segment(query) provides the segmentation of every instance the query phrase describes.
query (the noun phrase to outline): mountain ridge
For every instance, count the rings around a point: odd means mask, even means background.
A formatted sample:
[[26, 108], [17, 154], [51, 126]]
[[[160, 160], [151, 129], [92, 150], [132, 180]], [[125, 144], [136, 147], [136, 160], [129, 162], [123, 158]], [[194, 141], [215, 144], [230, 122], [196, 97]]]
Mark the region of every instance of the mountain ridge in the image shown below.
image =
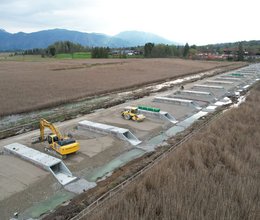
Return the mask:
[[81, 44], [81, 45], [91, 47], [108, 47], [115, 48], [124, 47], [141, 46], [148, 42], [151, 42], [156, 44], [160, 43], [169, 44], [174, 44], [176, 43], [159, 36], [155, 34], [145, 32], [137, 31], [125, 31], [113, 36], [108, 35], [100, 33], [89, 33], [71, 30], [55, 28], [56, 29], [43, 30], [29, 33], [21, 32], [14, 33], [10, 33], [0, 28], [0, 50], [2, 51], [23, 50], [37, 48], [45, 48], [54, 43], [58, 41], [66, 41], [66, 40]]

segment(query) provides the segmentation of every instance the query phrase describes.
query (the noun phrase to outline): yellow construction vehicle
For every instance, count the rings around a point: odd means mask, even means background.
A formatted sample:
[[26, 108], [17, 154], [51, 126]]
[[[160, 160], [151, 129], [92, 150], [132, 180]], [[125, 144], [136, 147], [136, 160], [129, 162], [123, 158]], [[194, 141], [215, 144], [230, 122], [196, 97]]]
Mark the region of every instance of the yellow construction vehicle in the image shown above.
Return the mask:
[[48, 135], [47, 138], [49, 145], [54, 151], [63, 156], [65, 156], [69, 154], [74, 153], [78, 151], [80, 147], [79, 148], [79, 143], [73, 139], [69, 137], [63, 137], [57, 128], [51, 123], [44, 119], [41, 119], [40, 122], [40, 140], [43, 141], [44, 141], [44, 129], [45, 127], [50, 129], [52, 132], [52, 134]]
[[121, 116], [125, 119], [128, 120], [132, 119], [131, 120], [139, 122], [143, 121], [145, 118], [146, 117], [142, 114], [138, 114], [138, 109], [137, 107], [133, 107], [127, 106], [129, 107], [125, 107], [124, 111], [121, 112]]

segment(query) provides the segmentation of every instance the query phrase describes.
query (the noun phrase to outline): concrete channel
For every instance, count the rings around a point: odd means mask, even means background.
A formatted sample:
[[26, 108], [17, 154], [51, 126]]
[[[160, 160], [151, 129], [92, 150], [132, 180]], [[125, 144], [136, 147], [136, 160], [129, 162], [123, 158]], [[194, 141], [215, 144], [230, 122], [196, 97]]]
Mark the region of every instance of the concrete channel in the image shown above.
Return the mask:
[[[72, 129], [76, 138], [80, 143], [82, 151], [68, 159], [64, 161], [50, 156], [33, 148], [21, 138], [19, 143], [10, 143], [4, 145], [4, 151], [15, 156], [31, 163], [51, 173], [62, 186], [56, 193], [46, 199], [42, 197], [36, 207], [32, 206], [24, 212], [25, 219], [34, 218], [38, 218], [45, 212], [54, 208], [74, 196], [95, 186], [97, 181], [101, 181], [113, 173], [114, 170], [134, 159], [137, 158], [163, 144], [166, 140], [185, 130], [195, 122], [201, 118], [216, 110], [220, 106], [231, 104], [231, 100], [227, 96], [249, 89], [252, 84], [259, 80], [260, 72], [260, 65], [253, 65], [239, 70], [221, 74], [207, 79], [185, 85], [185, 89], [176, 88], [137, 100], [129, 101], [123, 104], [107, 109], [102, 109], [92, 114], [81, 117], [75, 121]], [[138, 123], [130, 120], [124, 120], [120, 115], [121, 109], [129, 105], [134, 106], [142, 105], [161, 109], [157, 112], [148, 111], [143, 109], [138, 109], [138, 112], [145, 115], [146, 119], [142, 122]], [[51, 187], [58, 188], [54, 180]], [[71, 169], [77, 176], [73, 176]], [[27, 134], [26, 139], [30, 138]], [[53, 205], [48, 205], [53, 202]]]

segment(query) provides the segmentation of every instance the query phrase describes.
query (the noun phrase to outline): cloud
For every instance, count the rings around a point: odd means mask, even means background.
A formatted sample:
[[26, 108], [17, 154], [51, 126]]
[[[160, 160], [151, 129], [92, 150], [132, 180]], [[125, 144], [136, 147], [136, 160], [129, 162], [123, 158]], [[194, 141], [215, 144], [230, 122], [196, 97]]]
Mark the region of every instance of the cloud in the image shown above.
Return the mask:
[[54, 28], [65, 28], [79, 31], [104, 33], [112, 35], [125, 30], [137, 30], [155, 33], [174, 41], [194, 43], [198, 44], [241, 40], [260, 39], [260, 35], [258, 27], [258, 11], [259, 5], [258, 0], [249, 0], [245, 1], [235, 0], [220, 0], [216, 1], [200, 0], [155, 0], [108, 0], [5, 0], [0, 0], [0, 27], [12, 32], [24, 31], [28, 32]]

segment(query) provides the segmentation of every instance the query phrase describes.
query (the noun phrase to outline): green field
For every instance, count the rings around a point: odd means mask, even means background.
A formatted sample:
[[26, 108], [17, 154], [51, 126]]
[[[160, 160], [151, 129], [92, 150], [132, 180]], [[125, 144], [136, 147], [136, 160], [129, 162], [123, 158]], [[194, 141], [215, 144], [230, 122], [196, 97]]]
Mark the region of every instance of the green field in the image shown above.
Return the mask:
[[91, 52], [76, 52], [72, 54], [68, 54], [62, 53], [64, 54], [58, 54], [54, 56], [56, 57], [49, 57], [47, 56], [43, 57], [40, 55], [25, 55], [17, 54], [19, 55], [14, 55], [14, 53], [0, 53], [0, 61], [3, 60], [8, 61], [6, 60], [13, 61], [50, 61], [56, 59], [90, 59], [91, 57]]
[[[83, 52], [67, 53], [63, 53], [57, 54], [53, 57], [50, 57], [46, 56], [42, 57], [41, 55], [24, 55], [20, 54], [14, 55], [14, 53], [10, 53], [6, 52], [7, 53], [0, 53], [0, 62], [1, 60], [18, 61], [32, 61], [30, 62], [37, 61], [49, 61], [57, 59], [91, 59], [91, 52]], [[134, 55], [130, 56], [128, 55], [124, 56], [116, 55], [109, 55], [108, 59], [109, 58], [123, 59], [134, 58], [143, 58], [143, 55]]]
[[91, 58], [91, 52], [75, 52], [77, 53], [73, 53], [67, 54], [69, 53], [64, 54], [66, 53], [58, 54], [54, 57], [56, 58], [61, 59], [87, 59]]

